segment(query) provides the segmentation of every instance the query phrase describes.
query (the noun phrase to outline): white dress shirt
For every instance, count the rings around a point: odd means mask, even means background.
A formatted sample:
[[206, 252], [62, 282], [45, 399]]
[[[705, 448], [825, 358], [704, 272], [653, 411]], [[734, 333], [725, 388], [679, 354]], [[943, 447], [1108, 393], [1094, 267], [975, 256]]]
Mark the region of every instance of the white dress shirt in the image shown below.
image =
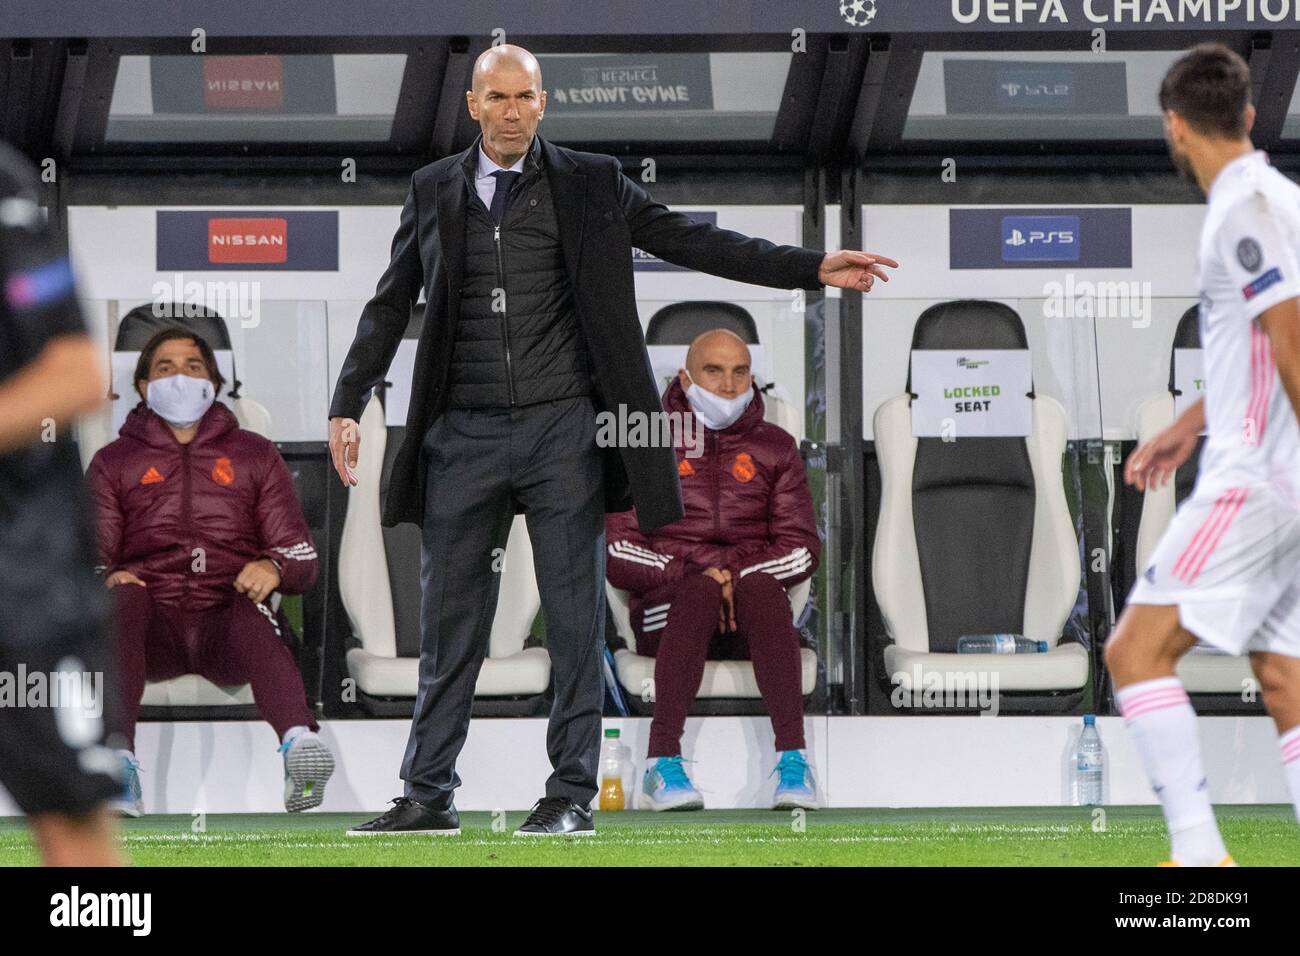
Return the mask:
[[[486, 208], [490, 210], [497, 183], [497, 179], [493, 176], [493, 172], [508, 169], [497, 164], [486, 155], [480, 143], [475, 184], [476, 191]], [[522, 172], [527, 152], [509, 168], [509, 170]]]

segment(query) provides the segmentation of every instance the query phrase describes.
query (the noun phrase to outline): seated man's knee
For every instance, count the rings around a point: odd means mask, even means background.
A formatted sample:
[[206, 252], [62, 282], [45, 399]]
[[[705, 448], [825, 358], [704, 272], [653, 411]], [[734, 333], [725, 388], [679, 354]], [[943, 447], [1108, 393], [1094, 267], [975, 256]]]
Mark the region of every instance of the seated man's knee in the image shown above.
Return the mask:
[[710, 576], [703, 573], [691, 573], [681, 580], [678, 590], [678, 600], [684, 597], [711, 603], [715, 602], [720, 604], [722, 595], [722, 585]]
[[782, 600], [787, 600], [785, 588], [780, 580], [773, 575], [761, 572], [754, 572], [734, 579], [735, 592], [738, 596], [749, 595], [760, 595], [772, 598], [780, 596]]
[[714, 633], [722, 606], [722, 584], [702, 573], [692, 573], [682, 580], [673, 597], [669, 618], [689, 616], [691, 621], [679, 620], [674, 632], [680, 635], [696, 632], [700, 638], [707, 640]]

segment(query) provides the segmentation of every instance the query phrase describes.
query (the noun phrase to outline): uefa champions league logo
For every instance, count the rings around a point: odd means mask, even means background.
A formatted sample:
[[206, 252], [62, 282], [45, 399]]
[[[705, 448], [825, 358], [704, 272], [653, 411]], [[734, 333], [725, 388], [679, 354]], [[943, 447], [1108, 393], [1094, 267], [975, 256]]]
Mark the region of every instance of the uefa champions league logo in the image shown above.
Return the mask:
[[875, 18], [877, 11], [877, 0], [839, 0], [839, 11], [842, 17], [851, 25], [861, 27], [870, 24]]

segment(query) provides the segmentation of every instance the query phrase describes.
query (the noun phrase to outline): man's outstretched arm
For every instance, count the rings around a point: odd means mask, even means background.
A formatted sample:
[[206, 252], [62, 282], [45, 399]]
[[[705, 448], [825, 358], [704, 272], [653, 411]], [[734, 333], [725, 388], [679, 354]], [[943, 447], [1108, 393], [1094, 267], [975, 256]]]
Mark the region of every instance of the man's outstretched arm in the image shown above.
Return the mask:
[[899, 264], [886, 256], [849, 250], [826, 254], [796, 246], [780, 245], [692, 219], [653, 199], [641, 186], [621, 172], [616, 173], [619, 201], [630, 230], [632, 245], [665, 260], [697, 271], [760, 286], [816, 290], [826, 285], [869, 291], [877, 278], [888, 281], [885, 267], [896, 268]]

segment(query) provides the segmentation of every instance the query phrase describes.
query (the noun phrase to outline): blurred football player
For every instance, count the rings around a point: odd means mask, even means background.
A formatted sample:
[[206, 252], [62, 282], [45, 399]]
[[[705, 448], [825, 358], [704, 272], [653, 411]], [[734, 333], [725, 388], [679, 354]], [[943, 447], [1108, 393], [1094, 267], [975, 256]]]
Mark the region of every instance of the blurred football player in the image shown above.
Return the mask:
[[28, 817], [44, 862], [50, 865], [110, 865], [120, 863], [113, 823], [104, 803], [121, 790], [116, 754], [103, 743], [106, 712], [117, 704], [103, 590], [94, 571], [95, 539], [78, 454], [70, 436], [72, 419], [101, 403], [107, 394], [101, 364], [78, 309], [69, 261], [51, 237], [37, 199], [35, 170], [19, 154], [0, 144], [0, 782]]
[[1250, 72], [1243, 59], [1223, 46], [1207, 44], [1196, 47], [1171, 67], [1159, 91], [1167, 139], [1175, 166], [1207, 194], [1208, 206], [1199, 242], [1200, 326], [1205, 359], [1205, 396], [1160, 435], [1137, 449], [1126, 464], [1126, 478], [1140, 489], [1163, 484], [1192, 453], [1202, 430], [1209, 428], [1194, 491], [1180, 507], [1134, 587], [1105, 655], [1116, 689], [1116, 699], [1165, 814], [1171, 837], [1173, 865], [1232, 865], [1215, 821], [1201, 759], [1195, 713], [1174, 667], [1199, 639], [1229, 654], [1248, 653], [1267, 708], [1275, 721], [1290, 791], [1300, 808], [1300, 434], [1296, 416], [1300, 395], [1300, 190], [1251, 145]]

